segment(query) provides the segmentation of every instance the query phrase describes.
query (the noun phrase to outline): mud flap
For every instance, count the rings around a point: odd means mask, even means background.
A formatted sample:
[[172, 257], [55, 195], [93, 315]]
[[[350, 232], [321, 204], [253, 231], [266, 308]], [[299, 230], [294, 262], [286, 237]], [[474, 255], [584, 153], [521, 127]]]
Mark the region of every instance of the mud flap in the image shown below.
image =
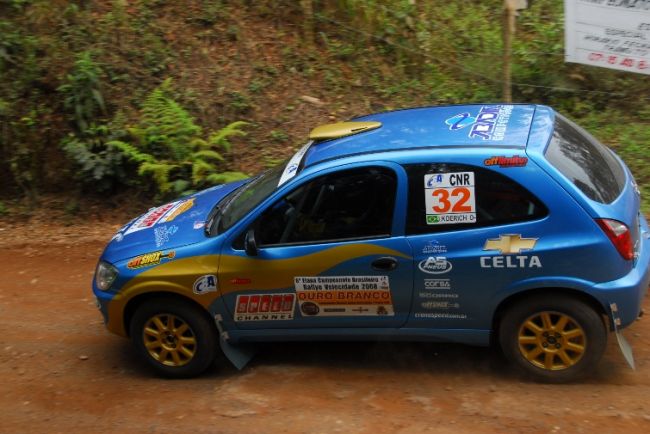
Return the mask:
[[226, 357], [238, 370], [242, 370], [247, 365], [257, 352], [255, 349], [249, 346], [237, 346], [231, 345], [228, 341], [228, 332], [223, 328], [221, 315], [217, 314], [215, 317], [215, 322], [219, 332], [219, 339], [221, 350]]
[[611, 317], [619, 347], [626, 361], [631, 368], [631, 369], [635, 370], [635, 364], [633, 355], [633, 351], [631, 346], [621, 332], [618, 327], [620, 326], [621, 322], [618, 316], [618, 309], [616, 303], [611, 303], [610, 306]]

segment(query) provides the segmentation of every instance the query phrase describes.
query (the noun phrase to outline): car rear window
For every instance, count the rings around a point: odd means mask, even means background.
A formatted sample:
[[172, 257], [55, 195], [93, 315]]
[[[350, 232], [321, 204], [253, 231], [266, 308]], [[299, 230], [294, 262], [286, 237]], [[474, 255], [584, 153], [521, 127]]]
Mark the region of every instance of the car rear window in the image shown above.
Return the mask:
[[589, 198], [602, 203], [610, 203], [620, 195], [625, 183], [625, 174], [621, 165], [610, 150], [577, 125], [560, 115], [556, 115], [553, 135], [545, 154], [548, 161], [554, 166]]

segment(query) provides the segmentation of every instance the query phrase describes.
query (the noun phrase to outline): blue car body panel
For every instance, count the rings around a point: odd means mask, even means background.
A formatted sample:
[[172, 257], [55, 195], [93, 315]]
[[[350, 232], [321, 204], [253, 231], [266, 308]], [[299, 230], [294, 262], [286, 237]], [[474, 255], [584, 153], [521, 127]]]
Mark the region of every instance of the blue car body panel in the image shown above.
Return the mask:
[[[228, 230], [211, 238], [202, 230], [209, 211], [243, 182], [219, 186], [181, 199], [152, 214], [151, 221], [138, 217], [121, 229], [100, 258], [118, 268], [120, 274], [108, 292], [92, 287], [111, 331], [127, 335], [129, 303], [149, 293], [169, 292], [183, 296], [203, 306], [219, 323], [230, 342], [314, 339], [406, 339], [450, 341], [488, 345], [496, 310], [508, 298], [526, 291], [559, 288], [579, 292], [596, 301], [607, 314], [615, 302], [623, 328], [636, 319], [649, 281], [650, 245], [647, 222], [639, 213], [639, 199], [631, 173], [626, 167], [626, 185], [613, 204], [601, 204], [589, 199], [543, 157], [553, 132], [554, 112], [550, 107], [531, 105], [470, 105], [414, 109], [364, 116], [355, 120], [381, 122], [382, 127], [355, 135], [312, 144], [305, 153], [296, 175], [283, 183]], [[261, 248], [257, 256], [249, 256], [236, 242], [267, 208], [303, 184], [326, 174], [371, 166], [393, 171], [398, 184], [390, 237]], [[405, 165], [431, 162], [461, 164], [501, 174], [525, 188], [548, 208], [548, 214], [536, 220], [415, 235], [406, 233], [409, 187]], [[326, 315], [307, 303], [311, 294], [306, 283], [312, 278], [334, 278], [343, 276], [375, 279], [388, 289], [390, 304], [373, 306], [378, 310], [370, 314], [367, 306], [359, 308], [359, 315], [337, 316], [335, 308]], [[632, 261], [624, 260], [593, 219], [606, 218], [622, 221], [638, 234], [637, 257]], [[488, 241], [515, 235], [533, 241], [534, 248], [510, 255], [486, 248]], [[516, 167], [486, 166], [486, 160], [502, 156], [527, 160]], [[389, 256], [396, 259], [397, 267], [391, 271], [373, 270], [372, 261]], [[431, 275], [426, 264], [433, 259], [451, 264]], [[178, 211], [172, 220], [164, 217], [173, 210]], [[217, 284], [205, 286], [212, 276]]]

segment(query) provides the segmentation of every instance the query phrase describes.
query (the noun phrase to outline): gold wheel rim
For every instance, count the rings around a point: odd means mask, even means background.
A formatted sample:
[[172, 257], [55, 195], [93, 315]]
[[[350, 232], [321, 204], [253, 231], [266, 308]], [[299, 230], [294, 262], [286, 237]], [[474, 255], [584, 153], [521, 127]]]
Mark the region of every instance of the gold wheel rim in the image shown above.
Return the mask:
[[150, 318], [146, 323], [143, 330], [142, 338], [145, 347], [152, 358], [162, 364], [167, 366], [176, 367], [184, 366], [192, 360], [196, 352], [197, 345], [196, 338], [191, 328], [183, 319], [171, 314], [157, 314]]
[[545, 311], [534, 314], [525, 320], [519, 329], [518, 338], [519, 349], [522, 355], [528, 362], [537, 367], [546, 370], [563, 370], [569, 368], [579, 362], [586, 350], [586, 334], [578, 322], [570, 316], [563, 313], [551, 311]]

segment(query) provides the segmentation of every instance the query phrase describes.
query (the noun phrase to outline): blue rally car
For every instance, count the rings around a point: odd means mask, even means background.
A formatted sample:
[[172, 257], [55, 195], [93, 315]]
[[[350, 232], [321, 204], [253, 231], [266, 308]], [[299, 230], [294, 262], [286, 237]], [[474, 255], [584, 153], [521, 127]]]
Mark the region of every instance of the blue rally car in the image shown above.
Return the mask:
[[118, 231], [101, 256], [92, 287], [109, 331], [132, 338], [138, 352], [158, 373], [176, 378], [201, 374], [221, 351], [239, 368], [248, 362], [250, 343], [305, 340], [399, 340], [457, 342], [475, 345], [500, 344], [509, 361], [537, 379], [554, 382], [570, 381], [594, 369], [604, 352], [609, 332], [615, 332], [626, 359], [633, 366], [632, 351], [618, 330], [631, 325], [640, 314], [649, 279], [650, 246], [647, 222], [641, 213], [639, 191], [627, 166], [611, 151], [566, 118], [546, 106], [517, 104], [430, 107], [375, 114], [312, 129], [309, 142], [286, 162], [249, 180], [216, 186], [150, 210]]

